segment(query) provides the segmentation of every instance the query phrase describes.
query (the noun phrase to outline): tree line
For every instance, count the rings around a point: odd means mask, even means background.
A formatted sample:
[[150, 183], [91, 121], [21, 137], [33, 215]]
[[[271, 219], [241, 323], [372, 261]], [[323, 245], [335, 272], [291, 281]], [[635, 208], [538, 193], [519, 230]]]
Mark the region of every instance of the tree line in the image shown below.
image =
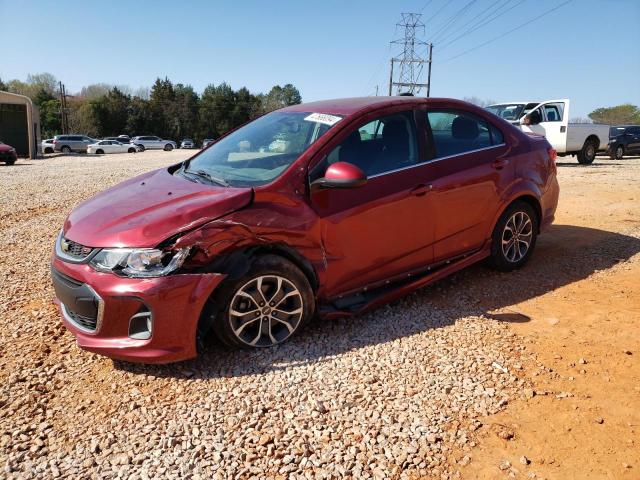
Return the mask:
[[[123, 134], [130, 135], [154, 135], [178, 141], [184, 138], [191, 138], [198, 142], [205, 138], [217, 138], [229, 130], [263, 114], [290, 105], [299, 104], [302, 100], [300, 93], [293, 85], [275, 86], [267, 93], [253, 94], [245, 87], [235, 90], [225, 82], [218, 85], [209, 84], [200, 95], [191, 86], [172, 82], [167, 78], [158, 78], [150, 89], [142, 88], [133, 93], [129, 87], [100, 84], [85, 86], [77, 95], [67, 95], [67, 111], [70, 133], [84, 134], [98, 138]], [[57, 78], [48, 73], [28, 75], [26, 82], [17, 79], [4, 82], [0, 79], [0, 90], [28, 96], [39, 109], [43, 139], [61, 133], [60, 96]]]

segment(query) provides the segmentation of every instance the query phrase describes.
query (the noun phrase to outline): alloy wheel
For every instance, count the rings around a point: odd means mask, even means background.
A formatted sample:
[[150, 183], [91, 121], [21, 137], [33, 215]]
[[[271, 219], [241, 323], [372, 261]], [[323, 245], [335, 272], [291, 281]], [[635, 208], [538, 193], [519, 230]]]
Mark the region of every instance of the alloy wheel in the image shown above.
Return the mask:
[[533, 237], [533, 224], [528, 214], [522, 211], [518, 211], [512, 215], [506, 223], [502, 235], [502, 251], [505, 259], [512, 263], [516, 263], [524, 258], [528, 251]]
[[624, 151], [622, 146], [618, 146], [616, 149], [615, 154], [615, 158], [618, 159], [622, 159], [624, 154]]
[[264, 275], [255, 278], [246, 283], [236, 291], [231, 301], [228, 312], [228, 320], [234, 334], [242, 343], [254, 347], [268, 347], [283, 342], [296, 330], [302, 318], [304, 310], [302, 295], [296, 286], [286, 278], [276, 275]]

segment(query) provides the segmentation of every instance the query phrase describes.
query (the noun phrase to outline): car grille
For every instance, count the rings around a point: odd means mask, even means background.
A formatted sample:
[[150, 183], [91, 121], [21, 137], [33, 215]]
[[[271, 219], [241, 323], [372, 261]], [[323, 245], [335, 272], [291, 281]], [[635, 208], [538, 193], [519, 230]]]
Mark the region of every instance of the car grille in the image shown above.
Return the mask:
[[86, 258], [91, 253], [93, 249], [63, 237], [60, 240], [60, 248], [63, 254], [73, 258], [79, 260]]
[[65, 310], [67, 314], [73, 322], [86, 329], [91, 331], [95, 331], [97, 324], [97, 318], [86, 317], [71, 311], [65, 306]]

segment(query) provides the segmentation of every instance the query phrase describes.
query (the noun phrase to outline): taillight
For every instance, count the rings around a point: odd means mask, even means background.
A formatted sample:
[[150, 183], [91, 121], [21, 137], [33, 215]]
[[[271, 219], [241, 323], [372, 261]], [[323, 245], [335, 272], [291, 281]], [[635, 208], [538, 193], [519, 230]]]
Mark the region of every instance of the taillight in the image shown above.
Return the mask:
[[549, 147], [548, 152], [550, 160], [554, 162], [554, 164], [557, 160], [557, 151], [554, 149]]

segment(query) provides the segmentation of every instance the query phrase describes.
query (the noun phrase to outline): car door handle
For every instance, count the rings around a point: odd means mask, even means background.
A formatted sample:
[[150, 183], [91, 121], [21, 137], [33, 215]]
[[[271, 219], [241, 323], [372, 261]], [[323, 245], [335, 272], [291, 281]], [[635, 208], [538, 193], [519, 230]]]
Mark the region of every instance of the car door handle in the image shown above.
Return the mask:
[[503, 159], [498, 159], [500, 160], [496, 160], [491, 164], [492, 168], [497, 169], [495, 170], [500, 170], [509, 164], [509, 160]]
[[433, 185], [429, 184], [428, 185], [424, 184], [420, 184], [411, 190], [411, 195], [418, 196], [422, 196], [426, 194], [432, 190], [433, 189]]

